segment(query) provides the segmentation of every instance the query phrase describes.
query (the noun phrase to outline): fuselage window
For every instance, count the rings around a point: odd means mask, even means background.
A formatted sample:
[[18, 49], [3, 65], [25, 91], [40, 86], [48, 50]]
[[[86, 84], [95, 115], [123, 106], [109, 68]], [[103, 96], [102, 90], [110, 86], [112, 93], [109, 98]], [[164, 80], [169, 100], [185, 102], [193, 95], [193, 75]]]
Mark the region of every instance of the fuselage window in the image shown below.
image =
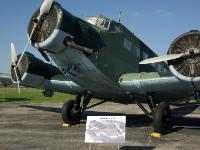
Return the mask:
[[125, 38], [124, 39], [124, 48], [130, 51], [132, 50], [132, 43], [129, 39]]
[[[124, 48], [128, 50], [134, 54], [139, 58], [140, 58], [140, 48], [129, 40], [130, 39], [124, 38]], [[148, 59], [148, 54], [147, 57]]]
[[160, 70], [161, 72], [162, 67], [159, 63], [157, 67], [159, 68], [157, 68], [159, 72]]
[[156, 71], [156, 64], [155, 63], [150, 65], [153, 67]]
[[145, 52], [143, 52], [143, 60], [148, 59], [148, 54]]
[[140, 57], [140, 48], [136, 46], [136, 53], [137, 57], [141, 58]]

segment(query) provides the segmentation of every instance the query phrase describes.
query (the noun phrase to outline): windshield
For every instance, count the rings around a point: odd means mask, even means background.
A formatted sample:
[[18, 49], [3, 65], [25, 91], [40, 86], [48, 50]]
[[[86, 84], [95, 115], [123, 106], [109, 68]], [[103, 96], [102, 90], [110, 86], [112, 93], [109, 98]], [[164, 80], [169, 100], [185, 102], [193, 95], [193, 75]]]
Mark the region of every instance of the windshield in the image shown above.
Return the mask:
[[111, 22], [110, 20], [104, 17], [100, 16], [95, 16], [97, 17], [86, 17], [85, 20], [89, 23], [93, 25], [95, 25], [102, 28], [109, 30]]
[[103, 18], [99, 17], [96, 24], [97, 25], [104, 28], [109, 29], [110, 25], [110, 20]]
[[93, 25], [95, 25], [97, 21], [98, 18], [96, 17], [86, 17], [86, 19], [85, 17], [86, 21]]

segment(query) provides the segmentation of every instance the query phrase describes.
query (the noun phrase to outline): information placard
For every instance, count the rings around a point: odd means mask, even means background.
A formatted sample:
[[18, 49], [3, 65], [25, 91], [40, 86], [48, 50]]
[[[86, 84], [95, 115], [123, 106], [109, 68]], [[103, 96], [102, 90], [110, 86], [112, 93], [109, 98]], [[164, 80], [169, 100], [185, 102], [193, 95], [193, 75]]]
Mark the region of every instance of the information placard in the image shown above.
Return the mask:
[[85, 137], [85, 143], [124, 143], [125, 141], [125, 133], [126, 117], [124, 116], [88, 116], [87, 119]]

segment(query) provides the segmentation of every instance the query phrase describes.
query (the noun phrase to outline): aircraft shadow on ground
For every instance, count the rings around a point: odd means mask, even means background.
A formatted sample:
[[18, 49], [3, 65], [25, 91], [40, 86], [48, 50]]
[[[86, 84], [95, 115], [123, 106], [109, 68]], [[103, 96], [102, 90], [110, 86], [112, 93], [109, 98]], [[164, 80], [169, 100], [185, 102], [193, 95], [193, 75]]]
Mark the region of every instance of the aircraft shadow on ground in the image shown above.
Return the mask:
[[129, 127], [145, 126], [150, 126], [152, 122], [152, 120], [144, 114], [133, 114], [117, 113], [103, 112], [87, 111], [86, 111], [83, 116], [83, 119], [86, 120], [87, 116], [126, 116], [126, 126]]
[[124, 146], [119, 149], [121, 150], [152, 150], [156, 147], [150, 147], [152, 146], [148, 147], [150, 146]]
[[27, 101], [32, 99], [26, 98], [5, 98], [3, 101], [1, 98], [0, 102], [12, 102], [23, 101]]
[[182, 116], [186, 115], [191, 113], [195, 110], [200, 106], [199, 104], [194, 104], [196, 105], [189, 104], [191, 105], [184, 105], [186, 106], [182, 105], [172, 110], [172, 114], [180, 114]]
[[[200, 127], [200, 116], [199, 118], [189, 117], [185, 117], [183, 116], [192, 112], [200, 106], [198, 105], [188, 105], [190, 106], [186, 106], [178, 107], [172, 110], [173, 117], [172, 120], [173, 125], [177, 127], [175, 128], [174, 128], [172, 132], [178, 130], [182, 129], [182, 128], [187, 126], [187, 128], [192, 127]], [[90, 111], [86, 111], [83, 115], [83, 119], [82, 123], [85, 123], [87, 116], [126, 116], [127, 118], [127, 127], [148, 126], [149, 126], [152, 124], [152, 120], [144, 114], [130, 114], [120, 113], [102, 112]], [[29, 105], [20, 105], [20, 107], [24, 107], [28, 108], [35, 109], [52, 112], [59, 113], [61, 113], [61, 108], [51, 107], [47, 106]]]
[[20, 107], [30, 108], [33, 109], [46, 111], [50, 112], [61, 113], [61, 108], [50, 107], [46, 106], [32, 105], [28, 105], [30, 104], [26, 105], [20, 105]]
[[199, 118], [195, 117], [183, 117], [186, 115], [191, 113], [199, 107], [199, 105], [187, 105], [189, 106], [184, 106], [176, 108], [173, 110], [172, 111], [173, 116], [172, 121], [173, 125], [178, 126], [196, 126], [200, 127], [200, 116]]
[[[89, 111], [85, 111], [87, 112], [83, 113], [83, 119], [82, 123], [85, 123], [86, 121], [87, 116], [126, 116], [127, 126], [128, 127], [145, 126], [150, 126], [152, 122], [153, 121], [144, 114], [129, 114], [119, 113], [103, 112]], [[30, 105], [20, 105], [20, 107], [24, 107], [34, 109], [46, 111], [50, 112], [61, 113], [61, 108], [58, 108], [46, 106]]]

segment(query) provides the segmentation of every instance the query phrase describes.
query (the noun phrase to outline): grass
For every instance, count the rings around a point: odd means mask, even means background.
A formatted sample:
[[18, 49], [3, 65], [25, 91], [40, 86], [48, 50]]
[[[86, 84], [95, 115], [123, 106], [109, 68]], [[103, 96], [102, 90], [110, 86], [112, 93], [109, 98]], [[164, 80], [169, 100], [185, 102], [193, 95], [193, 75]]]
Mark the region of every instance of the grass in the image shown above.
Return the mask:
[[[23, 88], [21, 89], [21, 93], [19, 96], [18, 91], [16, 88], [0, 88], [0, 102], [12, 102], [22, 104], [39, 103], [63, 103], [67, 101], [68, 100], [73, 99], [76, 97], [73, 95], [71, 95], [63, 93], [55, 92], [53, 97], [50, 98], [46, 97], [43, 96], [42, 90], [38, 89], [27, 88]], [[99, 101], [95, 99], [92, 99], [91, 103], [95, 103]]]

